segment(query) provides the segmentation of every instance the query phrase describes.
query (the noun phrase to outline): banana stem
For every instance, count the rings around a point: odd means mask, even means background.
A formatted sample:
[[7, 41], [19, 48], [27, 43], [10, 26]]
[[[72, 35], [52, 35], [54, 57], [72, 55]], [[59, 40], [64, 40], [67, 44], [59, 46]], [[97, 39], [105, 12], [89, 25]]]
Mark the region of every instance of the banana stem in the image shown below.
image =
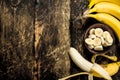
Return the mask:
[[[83, 14], [83, 18], [85, 18], [92, 17], [90, 18], [95, 18], [97, 17], [91, 14], [90, 15], [87, 9]], [[89, 14], [89, 15], [88, 16], [88, 14]]]
[[[73, 77], [80, 75], [89, 75], [90, 78], [90, 76], [93, 77], [89, 74], [91, 73], [83, 72], [79, 72], [81, 73], [77, 73], [63, 78], [57, 80], [65, 80], [70, 78]], [[90, 79], [92, 80], [91, 77]]]

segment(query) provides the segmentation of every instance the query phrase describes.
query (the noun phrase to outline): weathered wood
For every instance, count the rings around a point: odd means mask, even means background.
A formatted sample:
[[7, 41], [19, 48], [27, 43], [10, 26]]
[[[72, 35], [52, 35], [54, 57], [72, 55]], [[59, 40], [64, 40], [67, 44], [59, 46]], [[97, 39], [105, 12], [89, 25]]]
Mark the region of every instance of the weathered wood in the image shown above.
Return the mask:
[[[82, 19], [81, 17], [85, 9], [87, 8], [88, 2], [87, 0], [35, 0], [22, 0], [0, 0], [0, 80], [58, 80], [58, 78], [61, 78], [78, 72], [82, 72], [81, 68], [80, 70], [71, 60], [71, 64], [68, 54], [70, 46], [75, 47], [85, 58], [89, 59], [89, 58], [84, 52], [88, 51], [84, 49], [83, 42], [83, 35], [84, 31], [82, 27]], [[78, 76], [71, 79], [72, 80], [88, 80], [87, 76], [81, 76], [83, 77]], [[114, 77], [113, 75], [113, 80], [119, 80], [120, 70]], [[94, 80], [104, 80], [99, 78], [98, 78], [94, 78]], [[118, 48], [118, 53], [120, 52]], [[116, 55], [119, 57], [119, 54]]]
[[[85, 9], [87, 8], [88, 2], [87, 0], [71, 0], [71, 6], [70, 4], [71, 10], [71, 15], [70, 13], [71, 17], [69, 18], [71, 18], [70, 22], [71, 22], [70, 30], [71, 40], [71, 46], [75, 48], [83, 55], [84, 48], [83, 45], [83, 34], [84, 32], [82, 26], [82, 15]], [[71, 60], [71, 74], [78, 73], [78, 72], [82, 72], [81, 68], [80, 70]], [[87, 76], [78, 76], [71, 79], [72, 80], [87, 80]]]
[[34, 48], [33, 50], [34, 44], [34, 8], [35, 10], [34, 4], [34, 0], [0, 0], [0, 80], [32, 80], [33, 78], [33, 73], [32, 75], [33, 69], [33, 63], [34, 55], [33, 57], [34, 52]]
[[70, 63], [68, 54], [70, 46], [69, 26], [70, 12], [70, 0], [49, 0], [43, 1], [45, 0], [39, 0], [38, 4], [38, 9], [37, 16], [38, 20], [42, 22], [44, 26], [41, 37], [39, 43], [39, 48], [38, 46], [39, 51], [38, 52], [41, 57], [40, 56], [41, 62], [41, 69], [40, 79], [43, 80], [58, 80], [58, 78], [61, 78], [69, 75], [70, 69]]

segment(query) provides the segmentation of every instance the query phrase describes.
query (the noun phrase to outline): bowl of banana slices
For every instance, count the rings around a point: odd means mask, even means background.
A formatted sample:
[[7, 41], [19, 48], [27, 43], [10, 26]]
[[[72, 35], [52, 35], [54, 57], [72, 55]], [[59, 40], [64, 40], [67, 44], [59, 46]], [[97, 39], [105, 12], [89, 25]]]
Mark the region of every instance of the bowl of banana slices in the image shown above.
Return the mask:
[[112, 48], [115, 42], [115, 37], [111, 28], [108, 26], [104, 24], [100, 23], [96, 23], [87, 28], [86, 32], [85, 30], [84, 38], [84, 42], [85, 46], [88, 50], [89, 51], [92, 53], [97, 53], [95, 54], [99, 53], [102, 54], [100, 53], [104, 53], [104, 54], [110, 51]]

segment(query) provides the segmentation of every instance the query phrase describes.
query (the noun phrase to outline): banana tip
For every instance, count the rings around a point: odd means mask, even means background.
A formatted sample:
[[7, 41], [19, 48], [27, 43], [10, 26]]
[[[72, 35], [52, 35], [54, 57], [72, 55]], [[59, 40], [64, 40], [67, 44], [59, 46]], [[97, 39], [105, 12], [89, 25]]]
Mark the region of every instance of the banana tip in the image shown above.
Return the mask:
[[108, 80], [112, 80], [112, 79], [108, 73], [99, 65], [95, 63], [94, 64], [92, 68], [93, 72], [95, 72], [104, 78]]

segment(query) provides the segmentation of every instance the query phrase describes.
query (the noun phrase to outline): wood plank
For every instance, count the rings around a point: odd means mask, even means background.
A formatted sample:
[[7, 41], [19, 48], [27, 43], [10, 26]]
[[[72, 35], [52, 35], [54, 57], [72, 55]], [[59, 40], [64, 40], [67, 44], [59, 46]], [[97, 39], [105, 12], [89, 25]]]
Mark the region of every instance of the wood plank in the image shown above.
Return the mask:
[[0, 0], [0, 80], [32, 80], [33, 78], [33, 73], [32, 75], [33, 69], [33, 65], [34, 43], [34, 11], [35, 9], [34, 4], [34, 0]]
[[49, 0], [43, 1], [45, 0], [40, 0], [38, 1], [37, 16], [37, 20], [43, 23], [44, 27], [41, 37], [39, 42], [38, 53], [41, 57], [40, 56], [41, 62], [41, 70], [40, 79], [43, 80], [49, 80], [47, 79], [54, 80], [58, 80], [56, 79], [61, 78], [69, 75], [70, 69], [70, 63], [68, 54], [70, 46], [70, 41], [69, 28], [70, 10], [70, 0]]

